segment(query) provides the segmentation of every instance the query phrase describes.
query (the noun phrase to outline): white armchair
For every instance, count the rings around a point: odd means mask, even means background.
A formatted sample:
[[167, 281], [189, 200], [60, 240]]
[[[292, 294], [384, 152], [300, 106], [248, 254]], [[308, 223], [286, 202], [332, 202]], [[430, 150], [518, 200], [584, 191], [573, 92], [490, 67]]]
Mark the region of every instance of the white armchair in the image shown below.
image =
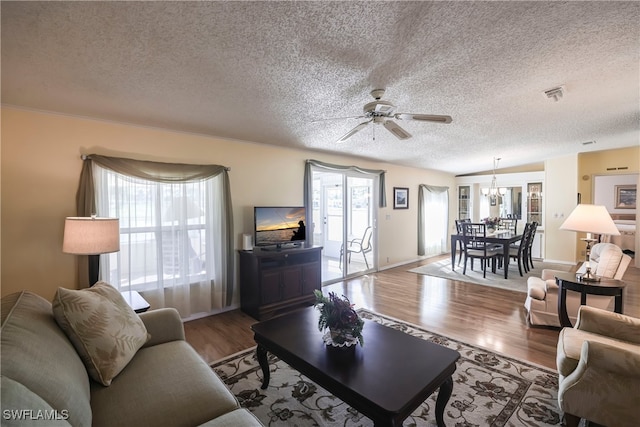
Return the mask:
[[[545, 269], [540, 277], [528, 277], [528, 292], [525, 304], [529, 324], [560, 327], [558, 315], [558, 287], [555, 281], [555, 273], [558, 271]], [[610, 243], [598, 243], [591, 249], [589, 264], [592, 270], [597, 276], [605, 278], [621, 279], [631, 261], [630, 257], [622, 252], [618, 246]], [[567, 295], [567, 312], [571, 321], [575, 323], [580, 305], [580, 294], [568, 290]], [[596, 296], [590, 295], [587, 299], [587, 305], [598, 308], [612, 311], [614, 306], [614, 297], [606, 296]], [[577, 272], [585, 272], [584, 263]]]
[[638, 386], [640, 382], [640, 319], [606, 311], [583, 305], [579, 312], [578, 320], [573, 328], [565, 328], [560, 332], [557, 347], [557, 368], [559, 376], [558, 404], [565, 415], [566, 427], [577, 427], [581, 418], [603, 425], [614, 427], [637, 427], [640, 416]]

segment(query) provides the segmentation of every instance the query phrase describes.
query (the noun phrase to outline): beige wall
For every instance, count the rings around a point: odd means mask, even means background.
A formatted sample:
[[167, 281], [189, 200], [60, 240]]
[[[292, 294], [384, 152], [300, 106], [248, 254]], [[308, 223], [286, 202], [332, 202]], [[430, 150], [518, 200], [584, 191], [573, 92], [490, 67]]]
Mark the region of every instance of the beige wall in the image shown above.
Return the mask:
[[[240, 247], [240, 234], [253, 231], [253, 205], [295, 205], [303, 203], [303, 184], [304, 160], [311, 158], [332, 163], [386, 170], [388, 207], [378, 211], [379, 235], [379, 267], [383, 268], [417, 259], [417, 190], [419, 183], [449, 186], [455, 195], [454, 177], [448, 174], [308, 151], [294, 150], [157, 129], [36, 112], [4, 107], [2, 111], [1, 199], [1, 294], [5, 295], [23, 289], [29, 289], [51, 300], [58, 286], [73, 288], [77, 286], [75, 262], [77, 257], [61, 253], [64, 217], [75, 215], [75, 195], [82, 163], [80, 155], [93, 153], [159, 161], [220, 164], [230, 167], [236, 246]], [[410, 210], [392, 210], [392, 190], [393, 186], [410, 187]]]
[[[547, 183], [545, 191], [545, 258], [549, 261], [575, 262], [584, 260], [585, 243], [579, 239], [586, 235], [558, 229], [577, 204], [577, 194], [581, 194], [581, 203], [589, 204], [593, 203], [593, 176], [598, 175], [611, 175], [637, 173], [640, 169], [640, 147], [631, 147], [622, 149], [588, 152], [566, 157], [547, 160], [545, 164], [545, 182]], [[636, 232], [636, 247], [639, 247], [638, 240], [640, 234]], [[636, 266], [639, 266], [639, 257], [636, 257]], [[606, 170], [612, 168], [616, 170]]]
[[[581, 153], [578, 157], [578, 190], [582, 196], [582, 203], [593, 203], [593, 181], [595, 175], [624, 175], [640, 172], [640, 146], [597, 152]], [[576, 243], [576, 251], [580, 254], [584, 252], [585, 244], [578, 239], [585, 236], [579, 233]], [[636, 254], [640, 246], [640, 235], [636, 226]], [[636, 256], [634, 262], [636, 267], [640, 267], [640, 256]], [[639, 174], [637, 186], [640, 188], [640, 176]], [[637, 213], [636, 209], [633, 213]]]
[[593, 177], [596, 175], [609, 175], [637, 173], [640, 171], [640, 147], [631, 147], [620, 149], [597, 152], [581, 153], [578, 157], [578, 190], [582, 195], [582, 203], [592, 203], [593, 191]]

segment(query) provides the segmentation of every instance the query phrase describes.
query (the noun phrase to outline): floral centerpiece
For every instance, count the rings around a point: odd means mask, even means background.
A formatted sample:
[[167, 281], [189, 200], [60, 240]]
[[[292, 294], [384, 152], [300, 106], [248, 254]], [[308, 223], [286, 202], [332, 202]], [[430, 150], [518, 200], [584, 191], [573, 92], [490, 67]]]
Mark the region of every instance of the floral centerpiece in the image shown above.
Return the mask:
[[329, 328], [329, 333], [325, 335], [325, 342], [329, 345], [340, 347], [351, 346], [358, 342], [362, 347], [364, 343], [362, 332], [364, 324], [364, 320], [362, 320], [354, 309], [348, 298], [344, 296], [340, 298], [334, 292], [329, 292], [328, 297], [324, 295], [320, 290], [315, 290], [315, 295], [316, 299], [314, 306], [320, 311], [320, 315], [318, 323], [318, 328], [321, 332]]
[[500, 223], [500, 218], [498, 217], [487, 217], [482, 220], [485, 225], [489, 228], [496, 228]]

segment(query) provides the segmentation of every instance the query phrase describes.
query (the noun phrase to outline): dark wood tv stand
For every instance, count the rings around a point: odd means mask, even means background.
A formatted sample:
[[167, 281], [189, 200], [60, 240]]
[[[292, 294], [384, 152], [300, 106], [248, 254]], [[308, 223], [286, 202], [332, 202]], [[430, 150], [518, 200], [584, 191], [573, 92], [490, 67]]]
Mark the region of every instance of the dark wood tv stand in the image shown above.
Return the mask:
[[241, 296], [241, 310], [258, 320], [263, 320], [302, 307], [310, 305], [315, 301], [314, 289], [321, 290], [321, 253], [322, 247], [317, 246], [311, 247], [302, 246], [297, 248], [277, 250], [273, 249], [268, 251], [257, 248], [251, 251], [239, 250], [240, 262], [239, 277]]

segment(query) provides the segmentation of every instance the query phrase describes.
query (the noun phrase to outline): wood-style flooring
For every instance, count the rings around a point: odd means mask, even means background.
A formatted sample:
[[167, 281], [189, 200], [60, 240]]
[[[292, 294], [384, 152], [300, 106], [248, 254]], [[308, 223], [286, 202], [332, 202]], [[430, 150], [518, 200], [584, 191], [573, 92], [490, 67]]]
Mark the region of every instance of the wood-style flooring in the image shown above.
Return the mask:
[[[535, 327], [527, 324], [523, 305], [526, 295], [523, 293], [410, 273], [409, 269], [448, 257], [444, 255], [348, 280], [323, 287], [324, 292], [332, 291], [348, 297], [357, 308], [363, 308], [401, 320], [422, 326], [431, 331], [503, 354], [555, 369], [556, 347], [559, 329], [544, 327]], [[237, 309], [228, 312], [184, 323], [187, 340], [208, 363], [255, 345], [250, 327], [256, 320]], [[629, 266], [623, 279], [627, 284], [624, 296], [624, 313], [640, 319], [640, 269]]]

